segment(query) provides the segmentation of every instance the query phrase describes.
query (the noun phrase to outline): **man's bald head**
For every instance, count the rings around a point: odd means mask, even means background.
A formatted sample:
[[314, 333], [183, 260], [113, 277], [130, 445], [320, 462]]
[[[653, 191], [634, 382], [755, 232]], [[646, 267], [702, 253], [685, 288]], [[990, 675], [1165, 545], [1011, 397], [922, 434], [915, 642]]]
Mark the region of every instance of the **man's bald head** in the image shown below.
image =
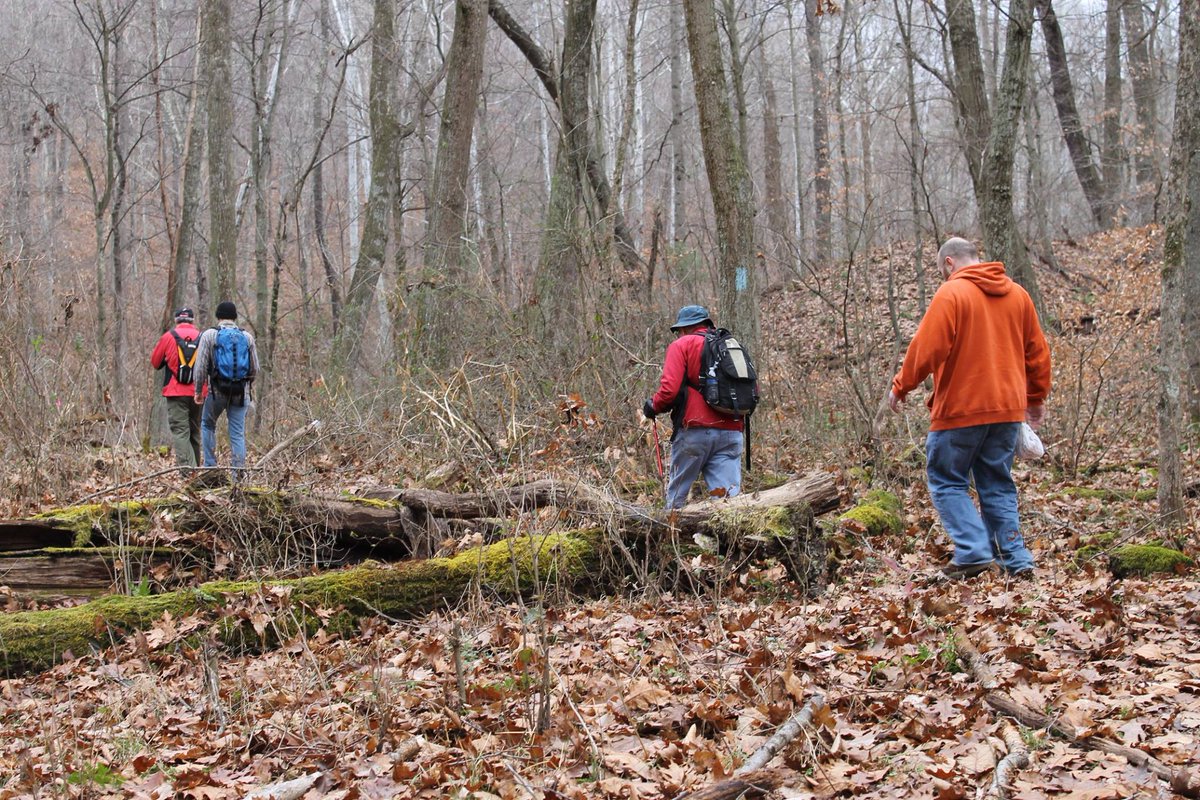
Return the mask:
[[960, 237], [952, 237], [941, 246], [938, 253], [938, 266], [944, 278], [948, 279], [953, 272], [957, 269], [979, 263], [979, 253], [977, 247], [970, 241]]

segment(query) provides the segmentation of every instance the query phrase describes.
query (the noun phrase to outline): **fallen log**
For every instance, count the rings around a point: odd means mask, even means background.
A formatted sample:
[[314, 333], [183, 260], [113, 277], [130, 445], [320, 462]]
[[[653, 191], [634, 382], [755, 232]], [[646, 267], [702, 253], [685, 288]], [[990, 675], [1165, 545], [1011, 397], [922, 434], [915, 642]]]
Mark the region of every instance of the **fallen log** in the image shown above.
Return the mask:
[[20, 593], [54, 594], [64, 586], [70, 586], [73, 594], [98, 594], [112, 591], [122, 576], [130, 584], [137, 584], [145, 574], [154, 568], [171, 562], [176, 552], [168, 548], [90, 548], [52, 547], [34, 550], [0, 552], [0, 584]]
[[[0, 614], [0, 671], [16, 674], [47, 669], [68, 655], [79, 656], [120, 641], [136, 631], [150, 628], [169, 614], [175, 619], [198, 613], [207, 615], [228, 645], [249, 648], [271, 646], [295, 632], [299, 625], [347, 634], [357, 630], [357, 619], [370, 616], [411, 617], [456, 603], [474, 587], [505, 598], [552, 583], [569, 587], [583, 580], [594, 581], [604, 546], [604, 534], [596, 528], [536, 536], [517, 537], [446, 558], [411, 561], [391, 566], [363, 566], [297, 579], [260, 582], [211, 582], [192, 589], [154, 596], [109, 596], [72, 608]], [[260, 619], [258, 639], [222, 610], [250, 594], [274, 597], [276, 613], [269, 625]]]
[[[716, 537], [727, 555], [777, 555], [801, 584], [822, 584], [825, 572], [825, 543], [813, 524], [813, 516], [838, 507], [838, 490], [832, 475], [817, 471], [773, 489], [712, 502], [697, 503], [674, 512], [640, 507], [583, 483], [542, 480], [496, 491], [457, 494], [425, 489], [401, 489], [372, 492], [369, 497], [317, 496], [256, 489], [208, 491], [198, 495], [180, 494], [165, 497], [83, 505], [46, 512], [34, 520], [0, 523], [0, 549], [54, 544], [98, 547], [129, 543], [149, 546], [155, 544], [154, 531], [166, 522], [175, 533], [236, 533], [241, 542], [260, 537], [267, 542], [298, 533], [321, 541], [326, 553], [325, 563], [345, 563], [371, 558], [391, 560], [432, 555], [455, 528], [476, 520], [483, 529], [495, 529], [493, 518], [554, 505], [589, 523], [600, 524], [630, 540], [702, 533]], [[71, 587], [65, 583], [55, 587], [66, 594]]]

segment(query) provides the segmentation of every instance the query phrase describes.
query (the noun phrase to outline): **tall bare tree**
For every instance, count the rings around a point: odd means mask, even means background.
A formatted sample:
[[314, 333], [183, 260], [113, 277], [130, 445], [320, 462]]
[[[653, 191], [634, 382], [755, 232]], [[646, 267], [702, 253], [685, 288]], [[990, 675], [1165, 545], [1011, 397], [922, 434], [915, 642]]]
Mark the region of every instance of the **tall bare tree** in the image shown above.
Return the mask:
[[810, 73], [812, 104], [812, 133], [814, 153], [813, 176], [815, 215], [815, 226], [816, 258], [818, 262], [828, 262], [832, 255], [832, 185], [827, 107], [827, 84], [819, 23], [824, 13], [824, 0], [800, 0], [804, 3], [807, 50]]
[[1160, 517], [1170, 525], [1185, 521], [1181, 457], [1184, 378], [1181, 367], [1184, 362], [1184, 304], [1192, 299], [1187, 296], [1187, 287], [1196, 285], [1200, 274], [1200, 252], [1195, 248], [1200, 239], [1200, 0], [1181, 0], [1180, 12], [1178, 77], [1173, 138], [1165, 208], [1165, 232], [1162, 273], [1160, 368], [1161, 378], [1158, 411], [1159, 443], [1159, 475], [1158, 496]]
[[237, 237], [235, 217], [235, 188], [231, 152], [233, 136], [232, 36], [231, 0], [205, 0], [202, 24], [207, 127], [207, 143], [210, 215], [208, 261], [209, 285], [219, 301], [234, 299], [237, 291], [237, 274], [236, 267]]
[[446, 347], [447, 322], [451, 319], [457, 291], [468, 279], [467, 259], [469, 250], [465, 245], [472, 233], [467, 214], [473, 137], [484, 65], [484, 50], [488, 25], [487, 0], [457, 0], [454, 30], [446, 61], [446, 83], [441, 110], [441, 121], [432, 184], [429, 194], [425, 249], [426, 276], [420, 283], [424, 289], [419, 300], [423, 331], [429, 345], [440, 351]]
[[1033, 20], [1031, 0], [1010, 0], [1004, 64], [997, 92], [994, 114], [986, 95], [972, 0], [946, 0], [947, 28], [953, 59], [952, 89], [958, 112], [957, 122], [972, 182], [986, 249], [992, 259], [1004, 262], [1010, 275], [1028, 291], [1040, 313], [1044, 314], [1044, 303], [1014, 213], [1012, 199], [1012, 177], [1016, 142], [1025, 95]]
[[1109, 205], [1099, 171], [1093, 160], [1090, 142], [1085, 133], [1076, 102], [1074, 89], [1061, 28], [1051, 0], [1035, 0], [1046, 45], [1054, 100], [1063, 135], [1073, 166], [1096, 225], [1103, 230], [1112, 225], [1113, 211]]
[[716, 218], [718, 298], [723, 324], [754, 346], [758, 339], [757, 265], [755, 257], [752, 192], [747, 167], [730, 109], [727, 83], [713, 0], [684, 0], [684, 11], [706, 170]]

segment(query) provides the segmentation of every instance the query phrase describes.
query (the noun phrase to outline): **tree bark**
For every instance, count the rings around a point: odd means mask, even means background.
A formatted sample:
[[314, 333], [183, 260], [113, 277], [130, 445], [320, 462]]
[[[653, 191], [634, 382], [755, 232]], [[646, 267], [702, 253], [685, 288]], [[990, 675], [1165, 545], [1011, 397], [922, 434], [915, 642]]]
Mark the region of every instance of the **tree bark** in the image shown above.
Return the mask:
[[828, 263], [832, 256], [832, 189], [828, 123], [826, 104], [828, 92], [819, 26], [821, 0], [800, 0], [805, 6], [805, 25], [812, 97], [812, 132], [814, 153], [813, 178], [815, 213], [815, 253], [817, 262], [823, 264]]
[[1159, 450], [1159, 476], [1158, 495], [1160, 516], [1168, 524], [1175, 525], [1187, 520], [1183, 499], [1184, 487], [1180, 452], [1182, 443], [1184, 336], [1183, 328], [1185, 289], [1200, 273], [1200, 253], [1186, 247], [1197, 240], [1195, 205], [1200, 204], [1200, 45], [1200, 0], [1183, 0], [1180, 11], [1178, 84], [1170, 169], [1168, 178], [1162, 276], [1160, 364], [1161, 378], [1158, 406]]
[[1040, 315], [1044, 316], [1044, 304], [1012, 209], [1012, 179], [1015, 145], [1025, 94], [1033, 19], [1031, 0], [1010, 0], [1006, 55], [993, 114], [986, 97], [975, 24], [975, 15], [971, 0], [946, 0], [947, 24], [954, 64], [953, 92], [958, 110], [958, 123], [980, 217], [985, 249], [990, 260], [1003, 261], [1010, 276], [1028, 291]]
[[780, 114], [776, 92], [765, 47], [760, 47], [760, 68], [764, 99], [763, 110], [763, 182], [768, 226], [771, 244], [769, 251], [768, 274], [763, 276], [769, 281], [772, 265], [782, 279], [782, 265], [790, 261], [789, 240], [793, 226], [790, 220], [789, 207], [783, 190], [783, 151], [780, 133]]
[[467, 216], [472, 143], [484, 64], [484, 51], [488, 25], [487, 0], [457, 0], [453, 37], [447, 54], [445, 90], [441, 110], [441, 121], [429, 205], [424, 253], [426, 274], [416, 299], [425, 348], [439, 361], [448, 355], [452, 329], [458, 319], [457, 307], [466, 297], [460, 291], [469, 279], [467, 268], [468, 249], [465, 245], [471, 234]]
[[706, 169], [716, 219], [718, 293], [720, 324], [734, 331], [754, 350], [758, 340], [757, 265], [755, 255], [753, 198], [746, 162], [730, 113], [727, 86], [713, 0], [684, 0], [684, 11]]
[[235, 187], [230, 149], [233, 138], [232, 55], [231, 0], [207, 0], [204, 4], [203, 33], [203, 52], [206, 93], [210, 223], [208, 258], [209, 287], [219, 302], [235, 299], [237, 289], [236, 256]]
[[395, 156], [401, 136], [392, 104], [391, 80], [394, 73], [394, 55], [396, 51], [394, 0], [374, 0], [374, 19], [371, 43], [372, 55], [368, 108], [372, 143], [370, 187], [364, 213], [366, 219], [350, 285], [347, 292], [338, 333], [333, 342], [333, 365], [345, 375], [352, 374], [357, 367], [370, 313], [386, 256], [392, 193], [399, 190]]
[[1104, 109], [1102, 128], [1101, 167], [1105, 191], [1105, 202], [1111, 220], [1116, 224], [1119, 211], [1124, 177], [1124, 158], [1121, 145], [1122, 89], [1121, 60], [1121, 29], [1120, 8], [1123, 0], [1107, 0], [1106, 13]]
[[[201, 76], [202, 57], [197, 53], [193, 70], [192, 92], [188, 107], [187, 128], [185, 136], [183, 170], [180, 179], [180, 216], [168, 274], [168, 293], [162, 321], [164, 331], [174, 324], [174, 311], [185, 305], [187, 293], [186, 277], [193, 257], [196, 225], [203, 179], [204, 131], [206, 120], [204, 109], [204, 91]], [[198, 51], [202, 46], [202, 19], [198, 16], [197, 25]]]
[[1122, 5], [1129, 62], [1129, 74], [1132, 85], [1135, 111], [1137, 122], [1134, 159], [1138, 189], [1139, 224], [1144, 224], [1154, 215], [1152, 211], [1161, 180], [1157, 157], [1158, 139], [1157, 135], [1158, 115], [1154, 60], [1151, 56], [1143, 10], [1140, 0], [1123, 0]]
[[1041, 19], [1041, 25], [1046, 45], [1054, 100], [1064, 139], [1076, 174], [1096, 224], [1101, 230], [1112, 226], [1112, 212], [1107, 203], [1099, 172], [1093, 161], [1090, 144], [1084, 130], [1076, 104], [1074, 87], [1070, 74], [1066, 50], [1061, 29], [1051, 0], [1035, 0]]

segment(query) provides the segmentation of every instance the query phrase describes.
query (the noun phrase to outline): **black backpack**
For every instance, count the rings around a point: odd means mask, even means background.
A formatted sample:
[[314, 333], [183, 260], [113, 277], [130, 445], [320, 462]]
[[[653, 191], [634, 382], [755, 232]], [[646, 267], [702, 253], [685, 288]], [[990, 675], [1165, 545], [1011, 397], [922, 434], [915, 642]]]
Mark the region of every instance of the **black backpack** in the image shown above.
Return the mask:
[[750, 354], [727, 329], [718, 328], [703, 331], [704, 343], [701, 353], [698, 390], [706, 403], [714, 410], [728, 416], [745, 418], [753, 413], [759, 401], [757, 376]]
[[175, 374], [176, 381], [181, 384], [188, 385], [194, 382], [193, 368], [194, 369], [199, 342], [199, 335], [194, 339], [185, 339], [173, 328], [170, 332], [175, 340], [177, 346], [178, 364]]

